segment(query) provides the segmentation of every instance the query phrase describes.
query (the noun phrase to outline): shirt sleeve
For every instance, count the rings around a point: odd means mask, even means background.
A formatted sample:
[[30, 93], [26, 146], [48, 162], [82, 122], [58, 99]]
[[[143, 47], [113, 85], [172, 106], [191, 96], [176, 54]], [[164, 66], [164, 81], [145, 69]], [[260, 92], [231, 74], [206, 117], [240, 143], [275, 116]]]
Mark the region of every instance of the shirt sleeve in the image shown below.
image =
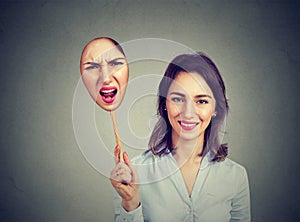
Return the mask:
[[136, 209], [132, 211], [128, 212], [123, 208], [121, 202], [122, 200], [118, 193], [115, 190], [114, 193], [114, 201], [113, 199], [114, 207], [114, 218], [115, 222], [144, 222], [142, 210], [142, 204]]
[[251, 220], [250, 201], [250, 195], [248, 179], [247, 173], [244, 167], [243, 169], [243, 173], [241, 176], [241, 181], [238, 185], [236, 190], [236, 194], [233, 199], [232, 203], [231, 218], [230, 222], [238, 222], [236, 221], [250, 222]]

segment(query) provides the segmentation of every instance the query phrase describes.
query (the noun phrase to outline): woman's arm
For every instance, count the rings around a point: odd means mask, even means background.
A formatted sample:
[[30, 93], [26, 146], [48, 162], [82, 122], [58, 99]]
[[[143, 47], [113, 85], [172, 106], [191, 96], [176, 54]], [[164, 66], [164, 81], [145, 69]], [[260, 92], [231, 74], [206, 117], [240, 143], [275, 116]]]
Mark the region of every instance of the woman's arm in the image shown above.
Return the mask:
[[232, 202], [231, 218], [231, 222], [241, 221], [246, 222], [251, 221], [250, 201], [250, 195], [248, 179], [247, 173], [245, 169], [243, 167], [243, 175], [241, 175], [241, 181], [239, 185], [237, 187], [237, 192]]
[[116, 167], [111, 171], [111, 175], [110, 177], [111, 183], [116, 191], [114, 200], [115, 214], [115, 221], [125, 221], [140, 222], [144, 221], [143, 219], [142, 208], [140, 202], [140, 198], [138, 181], [138, 175], [136, 171], [132, 165], [128, 157], [127, 153], [124, 153], [123, 156], [124, 162], [120, 160], [120, 151], [118, 146], [117, 146], [114, 153], [115, 157]]
[[122, 206], [122, 199], [118, 193], [116, 192], [114, 192], [114, 201], [113, 199], [114, 207], [114, 218], [115, 222], [122, 222], [126, 221], [131, 222], [144, 222], [142, 208], [141, 204], [135, 209], [129, 212], [125, 210]]

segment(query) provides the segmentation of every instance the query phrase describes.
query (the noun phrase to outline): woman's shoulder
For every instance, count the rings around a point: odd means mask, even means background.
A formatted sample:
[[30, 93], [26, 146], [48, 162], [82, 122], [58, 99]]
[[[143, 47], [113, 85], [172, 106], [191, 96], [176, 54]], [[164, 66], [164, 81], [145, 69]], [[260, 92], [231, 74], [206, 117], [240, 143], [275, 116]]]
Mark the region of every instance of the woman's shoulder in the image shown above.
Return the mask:
[[150, 161], [154, 158], [154, 156], [150, 150], [146, 150], [136, 156], [133, 157], [131, 161], [134, 164], [141, 164], [146, 163]]
[[221, 171], [224, 171], [224, 173], [228, 174], [226, 175], [231, 174], [236, 175], [245, 176], [247, 175], [246, 168], [242, 165], [231, 159], [227, 158], [225, 160], [220, 162], [216, 162], [215, 166], [219, 168], [220, 168]]
[[239, 163], [229, 158], [226, 158], [223, 162], [219, 162], [222, 163], [227, 166], [230, 167], [242, 169], [246, 168], [245, 167]]
[[218, 178], [219, 183], [225, 184], [224, 185], [224, 187], [228, 187], [226, 188], [232, 187], [234, 193], [235, 191], [234, 190], [238, 190], [242, 187], [248, 186], [248, 177], [246, 169], [244, 166], [232, 160], [233, 159], [226, 158], [225, 160], [221, 162], [217, 162], [213, 164], [212, 165], [213, 168], [211, 172], [212, 172], [215, 178]]
[[172, 156], [169, 152], [169, 154], [165, 154], [161, 156], [153, 154], [151, 150], [148, 150], [133, 158], [132, 159], [131, 161], [136, 170], [137, 170], [141, 184], [145, 184], [150, 183], [157, 181], [159, 181], [171, 175], [178, 170], [178, 165], [173, 161]]

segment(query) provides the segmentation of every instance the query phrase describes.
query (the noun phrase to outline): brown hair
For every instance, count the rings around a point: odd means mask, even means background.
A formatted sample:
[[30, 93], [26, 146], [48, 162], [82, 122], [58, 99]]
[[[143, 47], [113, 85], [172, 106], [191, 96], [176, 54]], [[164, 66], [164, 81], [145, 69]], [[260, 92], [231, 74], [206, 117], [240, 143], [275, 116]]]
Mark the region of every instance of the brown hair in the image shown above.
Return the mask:
[[172, 127], [168, 119], [167, 111], [165, 110], [166, 104], [166, 98], [170, 85], [180, 72], [195, 72], [202, 76], [211, 89], [216, 100], [216, 111], [217, 115], [213, 118], [205, 131], [204, 140], [204, 147], [202, 152], [200, 155], [204, 155], [210, 151], [213, 156], [212, 161], [221, 161], [225, 159], [228, 153], [228, 149], [227, 144], [221, 144], [219, 133], [221, 131], [221, 127], [227, 115], [229, 109], [226, 97], [226, 93], [224, 82], [214, 62], [207, 56], [200, 52], [193, 54], [182, 54], [173, 59], [166, 69], [164, 76], [159, 85], [157, 114], [159, 119], [154, 128], [149, 141], [149, 149], [156, 155], [160, 156], [175, 151], [172, 142]]

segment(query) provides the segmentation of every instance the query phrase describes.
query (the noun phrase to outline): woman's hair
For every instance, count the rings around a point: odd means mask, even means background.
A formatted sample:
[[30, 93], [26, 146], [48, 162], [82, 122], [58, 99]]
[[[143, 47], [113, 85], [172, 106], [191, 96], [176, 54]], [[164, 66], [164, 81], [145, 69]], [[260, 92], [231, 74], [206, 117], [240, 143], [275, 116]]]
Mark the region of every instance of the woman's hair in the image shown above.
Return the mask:
[[158, 93], [158, 101], [157, 114], [159, 119], [154, 128], [149, 141], [149, 149], [156, 155], [160, 156], [175, 151], [172, 142], [172, 127], [168, 119], [168, 116], [166, 108], [166, 99], [170, 85], [180, 72], [195, 72], [202, 76], [212, 91], [216, 102], [216, 116], [212, 118], [212, 119], [205, 131], [204, 136], [204, 142], [202, 154], [198, 154], [203, 156], [210, 151], [213, 156], [212, 161], [221, 161], [225, 159], [228, 153], [227, 144], [221, 144], [221, 140], [219, 137], [219, 132], [221, 131], [221, 127], [229, 110], [225, 92], [225, 86], [222, 78], [214, 62], [207, 56], [200, 52], [193, 54], [183, 54], [176, 57], [173, 60], [168, 66], [166, 70], [163, 78], [160, 83]]

